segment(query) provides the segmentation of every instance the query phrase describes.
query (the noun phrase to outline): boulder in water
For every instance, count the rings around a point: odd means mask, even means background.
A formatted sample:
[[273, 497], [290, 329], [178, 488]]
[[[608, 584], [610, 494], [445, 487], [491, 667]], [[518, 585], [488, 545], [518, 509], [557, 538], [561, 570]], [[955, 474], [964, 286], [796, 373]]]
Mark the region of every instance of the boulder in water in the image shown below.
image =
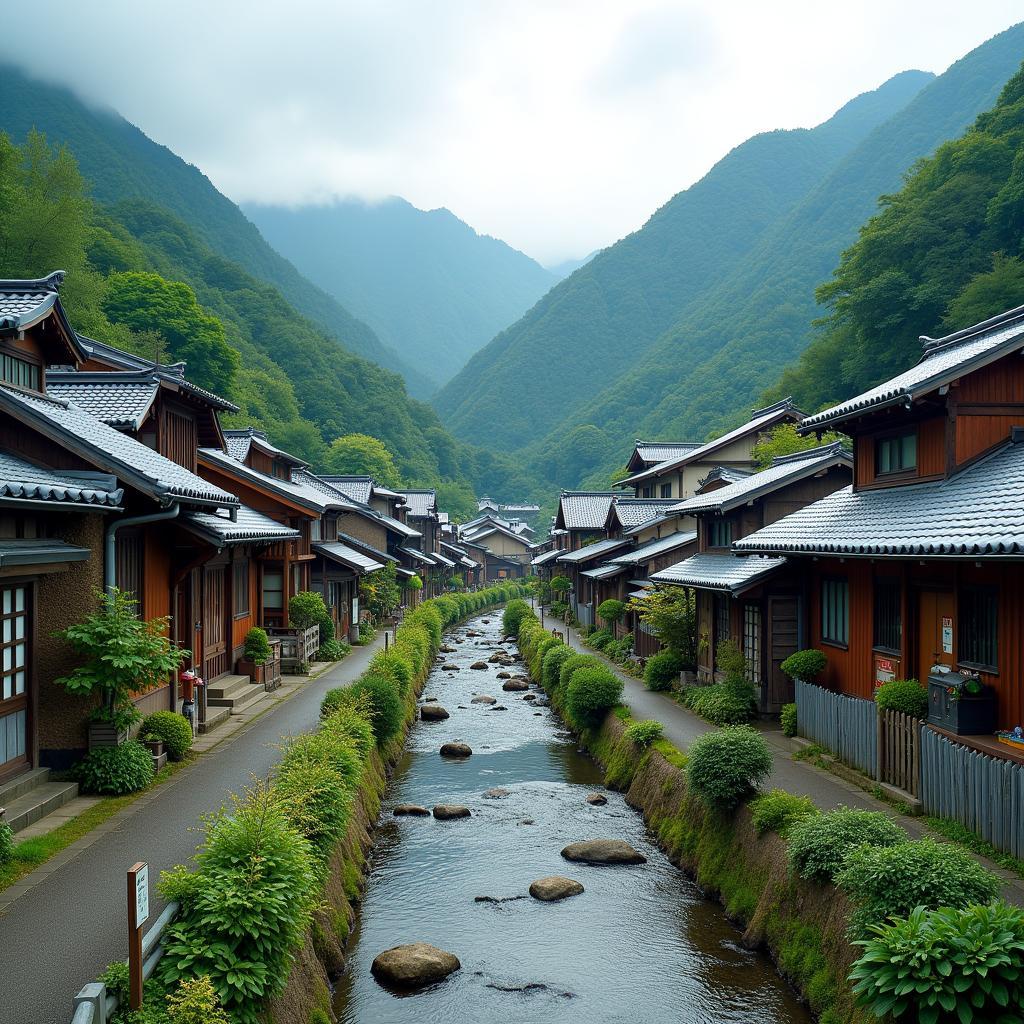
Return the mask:
[[473, 663], [470, 667], [473, 670], [486, 671], [488, 666], [484, 661], [478, 661]]
[[395, 805], [393, 812], [393, 816], [429, 816], [430, 812], [428, 808], [422, 806], [409, 803]]
[[617, 839], [597, 839], [570, 844], [561, 851], [561, 856], [567, 860], [592, 864], [604, 865], [639, 864], [646, 863], [646, 858], [625, 841]]
[[495, 800], [503, 798], [510, 794], [510, 790], [500, 787], [496, 787], [486, 791], [482, 794], [484, 799], [488, 799]]
[[496, 674], [496, 678], [501, 679], [506, 679], [506, 680], [511, 678], [511, 674], [507, 671], [502, 670]]
[[520, 679], [510, 679], [502, 684], [502, 690], [512, 692], [525, 691], [529, 689], [529, 684], [527, 681]]
[[459, 672], [461, 667], [453, 663], [446, 663], [442, 665], [442, 670], [444, 671]]
[[532, 693], [525, 693], [522, 699], [528, 702], [533, 702], [537, 700], [536, 694]]
[[410, 990], [441, 981], [462, 966], [459, 959], [453, 954], [426, 943], [418, 942], [392, 948], [377, 955], [371, 964], [371, 973], [380, 983], [396, 988]]
[[563, 899], [583, 893], [585, 888], [581, 883], [563, 876], [549, 876], [535, 881], [529, 886], [529, 892], [532, 897], [540, 901], [551, 902]]
[[496, 704], [496, 698], [488, 695], [476, 695], [471, 700], [471, 704]]
[[441, 756], [451, 758], [469, 758], [472, 754], [472, 750], [470, 746], [464, 743], [458, 742], [446, 742], [440, 749]]
[[433, 815], [436, 820], [451, 820], [472, 816], [469, 808], [462, 805], [440, 804], [433, 807]]
[[586, 800], [587, 803], [593, 806], [602, 806], [607, 804], [607, 797], [600, 793], [592, 793], [587, 795]]
[[426, 704], [420, 707], [420, 716], [422, 721], [441, 721], [450, 718], [449, 713], [445, 708], [438, 704]]

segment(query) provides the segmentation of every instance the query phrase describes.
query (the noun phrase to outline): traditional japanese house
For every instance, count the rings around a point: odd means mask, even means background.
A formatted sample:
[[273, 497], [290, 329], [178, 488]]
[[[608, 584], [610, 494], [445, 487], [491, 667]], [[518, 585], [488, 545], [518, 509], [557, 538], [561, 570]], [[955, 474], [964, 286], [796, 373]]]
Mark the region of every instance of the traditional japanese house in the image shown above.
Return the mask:
[[517, 532], [495, 520], [487, 519], [461, 535], [460, 542], [470, 542], [480, 547], [484, 554], [484, 577], [487, 582], [511, 578], [519, 578], [526, 575], [533, 556], [529, 539], [524, 531]]
[[893, 677], [926, 680], [936, 666], [974, 673], [996, 693], [996, 726], [1007, 729], [1024, 722], [1024, 572], [1024, 363], [1024, 306], [940, 339], [922, 338], [923, 353], [916, 366], [858, 396], [805, 419], [802, 431], [842, 430], [854, 439], [854, 484], [736, 542], [736, 550], [795, 560], [803, 583], [806, 645], [821, 648], [829, 656], [823, 683], [846, 694], [870, 700], [875, 686]]
[[689, 587], [696, 591], [699, 679], [708, 683], [716, 678], [715, 653], [723, 639], [737, 643], [746, 658], [748, 677], [759, 693], [759, 710], [767, 714], [776, 713], [792, 699], [792, 683], [779, 666], [800, 644], [801, 593], [800, 574], [790, 570], [784, 558], [763, 559], [739, 557], [732, 553], [732, 543], [846, 485], [852, 476], [852, 457], [839, 442], [775, 459], [769, 468], [731, 483], [715, 473], [698, 494], [677, 506], [680, 514], [695, 517], [698, 525], [697, 553], [652, 575], [651, 581]]

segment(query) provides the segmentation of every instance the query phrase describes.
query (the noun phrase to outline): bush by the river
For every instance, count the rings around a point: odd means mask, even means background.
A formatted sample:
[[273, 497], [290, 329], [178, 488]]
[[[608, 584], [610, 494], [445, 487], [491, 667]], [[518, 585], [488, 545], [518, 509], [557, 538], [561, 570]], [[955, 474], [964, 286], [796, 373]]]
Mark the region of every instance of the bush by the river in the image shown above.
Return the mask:
[[809, 797], [795, 795], [779, 788], [759, 795], [751, 801], [750, 806], [753, 823], [759, 834], [774, 832], [785, 837], [791, 825], [798, 819], [819, 813], [813, 802]]
[[506, 606], [502, 618], [502, 628], [505, 636], [517, 636], [521, 624], [524, 618], [530, 614], [530, 607], [527, 601], [520, 599], [511, 600]]
[[574, 656], [572, 648], [562, 642], [551, 647], [543, 657], [541, 681], [543, 688], [549, 693], [553, 692], [559, 685], [561, 667], [568, 659]]
[[559, 688], [564, 692], [568, 685], [572, 675], [577, 669], [586, 667], [591, 668], [604, 667], [598, 659], [591, 655], [579, 653], [574, 653], [562, 663], [559, 673]]
[[722, 810], [731, 810], [756, 791], [758, 786], [771, 772], [773, 762], [769, 748], [759, 733], [747, 726], [731, 726], [699, 736], [689, 748], [686, 769], [689, 789], [709, 807]]
[[841, 807], [819, 815], [809, 816], [793, 823], [788, 834], [788, 852], [790, 864], [800, 877], [819, 882], [834, 882], [847, 857], [852, 850], [865, 844], [878, 847], [890, 847], [907, 841], [906, 832], [885, 813]]
[[592, 667], [582, 666], [573, 671], [569, 679], [565, 695], [565, 709], [572, 723], [581, 729], [596, 726], [610, 710], [619, 704], [622, 696], [623, 684], [616, 674], [602, 665]]
[[656, 720], [640, 720], [631, 722], [625, 729], [625, 738], [636, 746], [642, 748], [648, 747], [657, 740], [662, 738], [664, 730], [663, 724]]
[[84, 792], [101, 795], [123, 795], [141, 790], [151, 783], [155, 774], [153, 758], [148, 748], [135, 741], [128, 741], [117, 746], [97, 748], [88, 753], [75, 767], [74, 775]]

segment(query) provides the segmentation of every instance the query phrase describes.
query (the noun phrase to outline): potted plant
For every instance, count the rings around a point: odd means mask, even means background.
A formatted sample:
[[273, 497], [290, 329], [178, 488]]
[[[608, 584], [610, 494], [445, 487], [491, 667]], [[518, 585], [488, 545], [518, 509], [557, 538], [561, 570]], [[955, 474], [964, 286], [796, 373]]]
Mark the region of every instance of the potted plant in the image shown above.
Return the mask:
[[258, 626], [250, 629], [247, 633], [244, 640], [244, 657], [238, 661], [238, 669], [240, 673], [247, 674], [254, 683], [267, 684], [267, 664], [271, 659], [273, 652], [267, 632]]
[[134, 704], [134, 696], [163, 684], [190, 655], [190, 651], [174, 647], [167, 634], [169, 618], [163, 617], [145, 621], [136, 615], [137, 602], [128, 594], [113, 588], [109, 593], [97, 592], [101, 608], [81, 622], [56, 634], [67, 641], [81, 662], [72, 672], [56, 681], [72, 694], [94, 698], [97, 703], [89, 720], [89, 748], [118, 745], [126, 740], [128, 731], [141, 718]]
[[164, 752], [164, 742], [162, 738], [151, 733], [147, 733], [139, 736], [140, 741], [150, 752], [156, 761]]

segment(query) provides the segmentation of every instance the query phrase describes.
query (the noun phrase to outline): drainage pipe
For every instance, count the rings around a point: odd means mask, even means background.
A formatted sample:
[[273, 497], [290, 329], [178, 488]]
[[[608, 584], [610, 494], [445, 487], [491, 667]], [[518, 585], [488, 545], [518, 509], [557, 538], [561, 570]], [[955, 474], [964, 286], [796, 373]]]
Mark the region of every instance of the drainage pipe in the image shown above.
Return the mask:
[[117, 576], [116, 569], [116, 539], [117, 533], [121, 528], [145, 524], [177, 518], [180, 512], [180, 504], [176, 502], [172, 506], [155, 513], [125, 518], [113, 521], [108, 526], [105, 534], [104, 589], [108, 593], [112, 591], [116, 583]]

